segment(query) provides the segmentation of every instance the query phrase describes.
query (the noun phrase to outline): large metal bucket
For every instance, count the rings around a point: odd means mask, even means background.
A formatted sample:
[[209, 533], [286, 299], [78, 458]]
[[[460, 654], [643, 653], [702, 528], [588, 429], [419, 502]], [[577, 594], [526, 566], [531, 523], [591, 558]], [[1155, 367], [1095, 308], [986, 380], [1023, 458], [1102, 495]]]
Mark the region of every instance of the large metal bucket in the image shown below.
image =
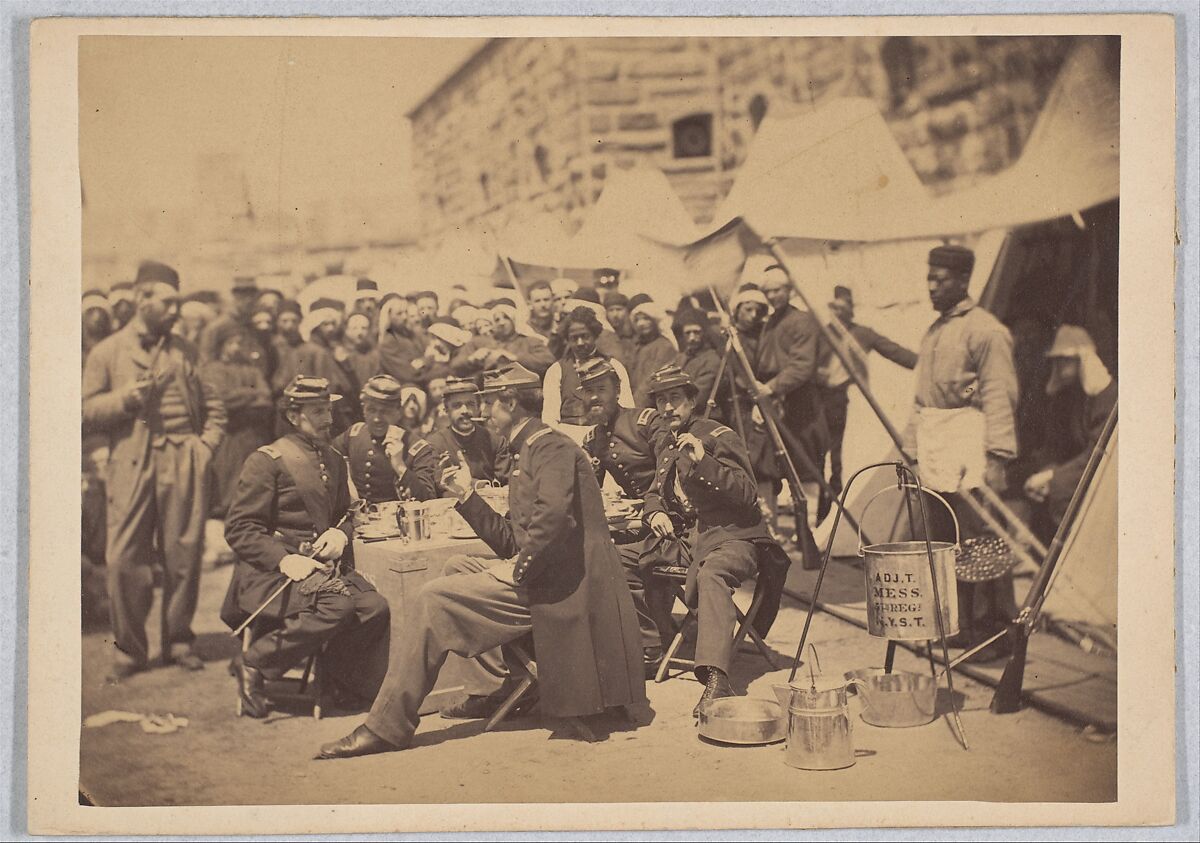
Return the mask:
[[855, 680], [849, 687], [857, 694], [863, 704], [861, 715], [863, 720], [872, 725], [891, 728], [913, 727], [927, 724], [935, 720], [937, 685], [935, 677], [903, 671], [889, 673], [879, 668], [865, 668], [845, 673], [846, 680]]
[[[891, 542], [862, 546], [861, 525], [874, 499], [896, 487], [888, 487], [875, 494], [867, 503], [860, 518], [859, 555], [864, 558], [869, 634], [874, 637], [898, 640], [932, 640], [939, 636], [926, 541]], [[958, 615], [955, 561], [960, 545], [959, 525], [953, 509], [942, 496], [929, 489], [921, 490], [938, 499], [950, 511], [955, 527], [955, 542], [930, 541], [937, 578], [937, 593], [940, 600], [944, 633], [948, 637], [958, 633]], [[905, 484], [904, 489], [918, 488]]]

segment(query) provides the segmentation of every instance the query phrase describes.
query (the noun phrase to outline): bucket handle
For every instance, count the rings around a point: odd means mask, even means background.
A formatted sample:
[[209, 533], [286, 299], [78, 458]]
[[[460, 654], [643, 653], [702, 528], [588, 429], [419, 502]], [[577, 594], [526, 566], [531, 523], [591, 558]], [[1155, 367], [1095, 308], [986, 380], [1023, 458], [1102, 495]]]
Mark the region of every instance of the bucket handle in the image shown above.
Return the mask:
[[862, 536], [862, 524], [865, 520], [870, 507], [879, 496], [893, 490], [910, 489], [922, 491], [940, 501], [950, 513], [955, 527], [955, 538], [954, 547], [957, 552], [961, 542], [960, 526], [956, 515], [952, 507], [941, 494], [931, 489], [913, 484], [902, 484], [896, 487], [888, 486], [875, 493], [868, 501], [859, 517], [858, 534], [858, 553], [859, 557], [864, 557], [864, 548]]

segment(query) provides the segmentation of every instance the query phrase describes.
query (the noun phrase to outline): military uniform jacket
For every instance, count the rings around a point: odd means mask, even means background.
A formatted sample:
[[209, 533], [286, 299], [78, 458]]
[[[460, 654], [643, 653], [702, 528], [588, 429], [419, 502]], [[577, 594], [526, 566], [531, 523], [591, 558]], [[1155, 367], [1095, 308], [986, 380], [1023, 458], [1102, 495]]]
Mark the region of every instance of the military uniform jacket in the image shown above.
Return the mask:
[[[225, 537], [238, 559], [220, 616], [231, 628], [236, 627], [287, 579], [278, 566], [286, 555], [299, 552], [301, 543], [313, 541], [327, 529], [334, 526], [353, 538], [353, 525], [347, 515], [351, 502], [344, 462], [340, 454], [327, 444], [318, 444], [295, 432], [251, 453], [244, 463], [226, 519]], [[293, 583], [259, 616], [277, 620], [309, 608], [316, 596], [299, 594], [298, 583]], [[349, 541], [341, 561], [343, 570], [353, 568], [353, 544]], [[344, 573], [343, 579], [352, 578], [361, 591], [372, 589], [358, 574]]]
[[425, 440], [411, 431], [404, 430], [402, 441], [403, 461], [408, 468], [403, 477], [398, 479], [381, 441], [374, 441], [366, 424], [358, 421], [334, 440], [333, 447], [349, 462], [350, 476], [359, 497], [371, 503], [377, 503], [405, 499], [423, 501], [437, 497], [435, 479], [436, 465], [435, 452]]
[[609, 427], [598, 425], [585, 434], [583, 446], [592, 463], [598, 482], [602, 484], [606, 474], [611, 475], [626, 496], [642, 499], [654, 481], [656, 466], [656, 447], [659, 440], [670, 434], [657, 411], [651, 408], [641, 409], [618, 408], [617, 415]]
[[[770, 577], [771, 588], [756, 622], [757, 631], [765, 635], [776, 615], [790, 559], [769, 535], [758, 505], [756, 481], [745, 444], [732, 429], [709, 419], [695, 417], [686, 429], [702, 442], [705, 454], [699, 462], [693, 460], [689, 450], [679, 448], [674, 437], [665, 437], [660, 444], [655, 481], [645, 498], [643, 518], [646, 523], [654, 512], [676, 513], [690, 509], [695, 511], [696, 525], [692, 556], [702, 564], [704, 558], [719, 546], [732, 541], [751, 542], [761, 564], [759, 575]], [[687, 501], [680, 500], [676, 487], [677, 483]]]
[[600, 491], [586, 454], [566, 436], [533, 418], [513, 436], [514, 465], [509, 486], [509, 519], [502, 518], [476, 494], [456, 507], [481, 538], [502, 558], [515, 558], [514, 579], [528, 594], [541, 690], [541, 707], [550, 716], [582, 716], [601, 712], [608, 707], [640, 704], [645, 700], [641, 638], [632, 602], [616, 548], [610, 539]]
[[449, 455], [452, 463], [460, 464], [464, 459], [474, 479], [508, 485], [512, 462], [509, 447], [505, 438], [478, 424], [465, 438], [448, 426], [436, 429], [426, 437], [434, 455], [433, 460], [435, 467], [443, 455]]

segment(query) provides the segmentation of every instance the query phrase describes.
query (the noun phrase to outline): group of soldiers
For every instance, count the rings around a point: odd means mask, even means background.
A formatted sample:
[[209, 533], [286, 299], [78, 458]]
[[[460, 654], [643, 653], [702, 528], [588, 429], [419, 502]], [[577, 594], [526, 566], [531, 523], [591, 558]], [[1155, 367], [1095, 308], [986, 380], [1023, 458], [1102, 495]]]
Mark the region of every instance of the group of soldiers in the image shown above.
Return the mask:
[[[112, 677], [118, 680], [149, 667], [146, 626], [156, 562], [163, 567], [164, 660], [194, 670], [204, 666], [192, 644], [204, 526], [212, 500], [211, 465], [237, 431], [234, 414], [253, 408], [261, 441], [245, 437], [230, 480], [220, 481], [226, 537], [237, 562], [221, 615], [232, 628], [254, 615], [265, 632], [232, 664], [242, 713], [261, 718], [271, 709], [265, 683], [324, 647], [338, 691], [371, 707], [364, 725], [318, 751], [319, 759], [401, 750], [412, 741], [421, 707], [449, 653], [476, 660], [480, 672], [505, 675], [494, 654], [501, 645], [531, 636], [538, 667], [541, 712], [575, 718], [645, 702], [644, 682], [660, 665], [662, 634], [648, 600], [657, 566], [687, 567], [685, 598], [699, 616], [694, 671], [704, 687], [699, 703], [739, 693], [729, 678], [736, 588], [755, 577], [766, 579], [768, 598], [755, 622], [764, 636], [776, 612], [790, 558], [775, 537], [772, 516], [779, 475], [767, 463], [759, 401], [772, 401], [818, 471], [844, 424], [849, 373], [832, 366], [816, 316], [790, 305], [790, 280], [778, 266], [732, 296], [729, 314], [755, 368], [738, 372], [722, 363], [723, 338], [698, 301], [680, 303], [669, 336], [657, 303], [623, 297], [606, 274], [604, 295], [564, 280], [527, 289], [528, 314], [504, 299], [445, 318], [434, 293], [379, 298], [369, 281], [350, 320], [339, 303], [317, 299], [306, 313], [242, 280], [234, 284], [234, 309], [189, 341], [178, 273], [161, 263], [144, 263], [132, 287], [122, 327], [90, 345], [85, 311], [84, 435], [105, 448], [105, 557], [115, 647]], [[988, 484], [1005, 487], [1005, 464], [1017, 454], [1013, 420], [1017, 396], [1010, 335], [966, 295], [974, 255], [952, 245], [931, 251], [928, 284], [937, 317], [917, 355], [854, 323], [850, 291], [838, 290], [837, 331], [857, 366], [871, 349], [917, 372], [916, 413], [976, 409], [983, 417]], [[447, 497], [497, 558], [450, 560], [393, 630], [387, 603], [354, 568], [354, 504]], [[967, 587], [963, 646], [969, 646], [1014, 616], [1010, 579], [980, 596]], [[611, 534], [600, 489], [607, 478], [644, 505], [637, 529]], [[498, 691], [476, 692], [443, 713], [452, 717], [487, 717], [508, 694], [509, 679]], [[509, 515], [501, 518], [476, 491], [480, 484], [508, 486]], [[214, 363], [259, 369], [258, 377], [208, 377]], [[808, 473], [803, 484], [816, 497], [826, 478]], [[1081, 340], [1060, 357], [1087, 360]], [[571, 424], [586, 428], [581, 448], [569, 434]], [[1116, 397], [1111, 378], [1096, 395]], [[840, 454], [832, 478], [840, 486]]]

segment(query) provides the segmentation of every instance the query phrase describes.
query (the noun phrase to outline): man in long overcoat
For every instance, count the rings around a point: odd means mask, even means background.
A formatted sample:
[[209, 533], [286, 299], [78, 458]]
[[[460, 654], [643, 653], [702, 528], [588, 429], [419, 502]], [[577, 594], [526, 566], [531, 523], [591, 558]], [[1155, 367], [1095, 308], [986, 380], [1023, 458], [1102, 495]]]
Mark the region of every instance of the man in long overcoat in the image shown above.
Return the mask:
[[318, 758], [350, 757], [402, 749], [410, 745], [418, 723], [418, 711], [450, 652], [469, 658], [532, 633], [537, 662], [542, 713], [561, 718], [599, 714], [609, 708], [642, 704], [645, 698], [638, 624], [616, 549], [609, 537], [600, 490], [587, 457], [568, 437], [540, 422], [540, 381], [534, 373], [515, 364], [487, 375], [482, 390], [491, 424], [512, 443], [515, 462], [509, 488], [510, 517], [506, 521], [474, 493], [469, 471], [462, 465], [447, 469], [443, 484], [459, 497], [458, 510], [503, 561], [481, 571], [444, 576], [426, 584], [393, 647], [388, 675], [366, 722], [344, 738], [321, 748]]

